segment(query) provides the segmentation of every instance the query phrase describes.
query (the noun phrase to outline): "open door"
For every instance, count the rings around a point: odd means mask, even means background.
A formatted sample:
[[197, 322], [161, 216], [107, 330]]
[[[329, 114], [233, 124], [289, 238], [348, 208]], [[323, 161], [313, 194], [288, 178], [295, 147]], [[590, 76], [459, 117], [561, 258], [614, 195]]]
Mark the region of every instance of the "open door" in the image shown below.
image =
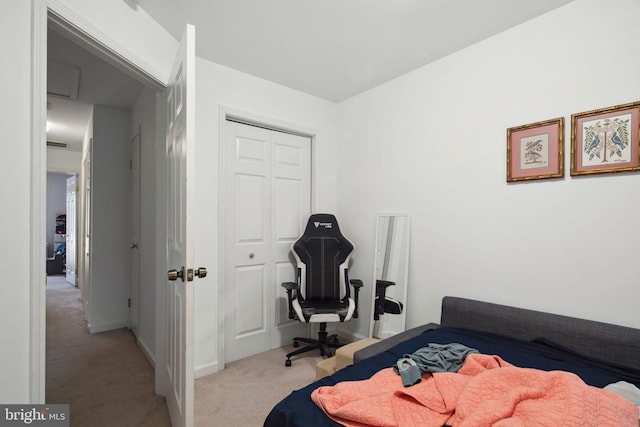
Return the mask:
[[195, 28], [187, 24], [173, 67], [168, 86], [164, 94], [166, 126], [166, 260], [169, 270], [167, 280], [162, 280], [160, 292], [161, 303], [158, 308], [160, 325], [159, 348], [157, 353], [156, 386], [158, 393], [165, 396], [172, 423], [174, 427], [192, 426], [194, 421], [194, 353], [193, 282], [194, 276], [206, 274], [200, 270], [193, 272], [193, 231], [194, 149], [195, 43]]

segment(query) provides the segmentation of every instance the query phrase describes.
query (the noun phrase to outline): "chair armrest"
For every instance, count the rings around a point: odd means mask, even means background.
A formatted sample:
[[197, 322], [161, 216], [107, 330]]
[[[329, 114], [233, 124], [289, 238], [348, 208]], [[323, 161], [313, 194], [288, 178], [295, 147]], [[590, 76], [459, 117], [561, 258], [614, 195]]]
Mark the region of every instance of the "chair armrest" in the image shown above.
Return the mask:
[[354, 296], [355, 308], [352, 317], [354, 318], [358, 318], [358, 301], [359, 289], [363, 287], [363, 283], [362, 280], [358, 279], [350, 279], [349, 281], [354, 288]]
[[387, 298], [386, 297], [386, 289], [390, 286], [395, 286], [395, 282], [382, 280], [376, 280], [376, 289], [375, 298], [374, 311], [373, 315], [375, 321], [379, 320], [380, 316], [386, 312], [385, 307]]
[[292, 304], [294, 296], [293, 292], [299, 290], [299, 285], [295, 282], [284, 282], [280, 285], [285, 288], [287, 292], [288, 306], [289, 311], [288, 315], [289, 319], [296, 319], [295, 311]]
[[293, 282], [285, 282], [280, 285], [283, 287], [288, 291], [290, 291], [295, 289], [298, 287], [297, 283]]
[[364, 286], [362, 280], [358, 279], [350, 279], [350, 282], [354, 289], [358, 289]]

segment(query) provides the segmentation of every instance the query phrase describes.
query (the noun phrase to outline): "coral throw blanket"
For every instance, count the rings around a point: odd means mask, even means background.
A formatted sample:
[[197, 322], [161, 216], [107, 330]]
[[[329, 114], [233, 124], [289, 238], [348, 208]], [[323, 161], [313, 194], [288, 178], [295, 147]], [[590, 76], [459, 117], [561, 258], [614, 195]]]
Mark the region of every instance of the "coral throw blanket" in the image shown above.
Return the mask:
[[408, 388], [403, 387], [400, 377], [390, 368], [382, 370], [367, 380], [341, 382], [334, 386], [324, 386], [314, 390], [311, 396], [314, 402], [333, 420], [346, 426], [426, 426], [441, 427], [445, 425], [465, 427], [500, 426], [504, 427], [525, 426], [616, 426], [638, 426], [638, 408], [630, 401], [611, 392], [587, 385], [576, 374], [560, 371], [545, 371], [512, 366], [499, 357], [473, 353], [467, 357], [464, 364], [457, 373], [445, 373], [425, 374], [421, 382]]

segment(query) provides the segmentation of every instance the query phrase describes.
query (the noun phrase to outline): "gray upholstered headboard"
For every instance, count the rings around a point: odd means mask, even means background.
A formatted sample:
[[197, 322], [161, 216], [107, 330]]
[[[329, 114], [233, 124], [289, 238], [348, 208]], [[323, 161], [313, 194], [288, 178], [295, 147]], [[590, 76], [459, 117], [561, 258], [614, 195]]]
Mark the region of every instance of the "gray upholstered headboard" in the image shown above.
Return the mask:
[[[502, 305], [462, 298], [447, 296], [442, 299], [441, 326], [461, 328], [494, 333], [522, 340], [531, 340], [537, 338], [546, 338], [577, 352], [609, 362], [638, 369], [640, 369], [640, 329], [632, 328]], [[383, 351], [404, 340], [438, 326], [432, 323], [412, 329], [363, 349], [354, 354], [354, 361], [358, 361]]]
[[447, 296], [442, 302], [441, 326], [469, 329], [494, 333], [522, 340], [531, 340], [537, 338], [546, 338], [577, 352], [609, 362], [640, 369], [640, 330], [632, 328], [519, 308], [467, 299]]

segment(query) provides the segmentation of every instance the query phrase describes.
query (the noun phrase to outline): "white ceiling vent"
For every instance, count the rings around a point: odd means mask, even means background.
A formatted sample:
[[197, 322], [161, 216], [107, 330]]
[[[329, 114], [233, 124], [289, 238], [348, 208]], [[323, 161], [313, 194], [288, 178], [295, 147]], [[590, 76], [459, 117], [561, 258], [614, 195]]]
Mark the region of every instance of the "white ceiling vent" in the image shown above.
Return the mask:
[[47, 94], [71, 100], [77, 100], [79, 87], [80, 69], [78, 68], [49, 61], [48, 63], [47, 76]]

